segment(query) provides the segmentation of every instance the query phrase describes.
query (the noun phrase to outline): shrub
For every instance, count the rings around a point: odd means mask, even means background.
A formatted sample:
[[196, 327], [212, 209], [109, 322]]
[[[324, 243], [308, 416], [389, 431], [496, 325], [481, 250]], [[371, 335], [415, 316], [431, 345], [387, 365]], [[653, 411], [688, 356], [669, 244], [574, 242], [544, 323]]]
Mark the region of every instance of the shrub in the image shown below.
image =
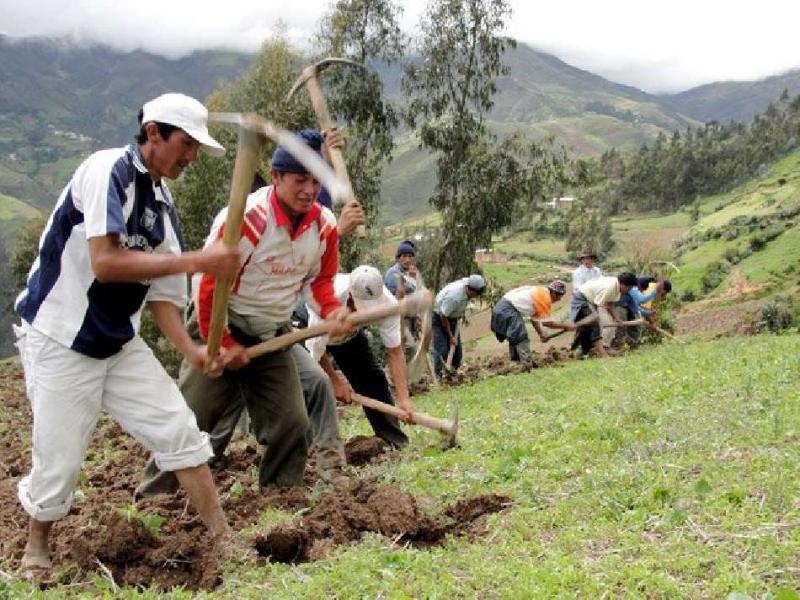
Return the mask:
[[696, 293], [691, 289], [687, 289], [682, 292], [680, 298], [681, 302], [694, 302], [697, 298]]
[[759, 321], [757, 322], [758, 330], [762, 331], [766, 330], [775, 333], [789, 329], [798, 324], [798, 312], [800, 308], [791, 297], [777, 296], [764, 305], [761, 312]]
[[714, 261], [708, 265], [704, 274], [701, 280], [701, 290], [703, 294], [707, 294], [716, 288], [722, 281], [728, 270], [728, 266], [724, 265], [718, 261]]
[[749, 239], [749, 247], [753, 252], [757, 252], [763, 249], [767, 242], [764, 235], [758, 234]]

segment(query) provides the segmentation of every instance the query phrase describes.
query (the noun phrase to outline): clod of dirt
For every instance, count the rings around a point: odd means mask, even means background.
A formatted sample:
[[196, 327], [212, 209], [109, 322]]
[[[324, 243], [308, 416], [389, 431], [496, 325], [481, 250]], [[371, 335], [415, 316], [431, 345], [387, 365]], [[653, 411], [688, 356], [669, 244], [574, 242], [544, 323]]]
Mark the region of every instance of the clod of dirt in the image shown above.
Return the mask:
[[95, 571], [102, 565], [111, 575], [117, 584], [165, 589], [180, 586], [193, 590], [215, 588], [221, 581], [220, 565], [209, 539], [201, 529], [178, 532], [162, 539], [155, 537], [138, 518], [130, 518], [117, 514], [113, 514], [72, 541], [69, 553], [79, 568], [86, 571]]
[[386, 441], [379, 437], [375, 436], [368, 436], [358, 435], [349, 439], [345, 444], [345, 453], [348, 464], [356, 466], [367, 464], [385, 452], [391, 450], [391, 446]]
[[407, 542], [420, 546], [427, 546], [441, 542], [447, 533], [478, 535], [485, 531], [485, 516], [510, 506], [511, 500], [504, 496], [487, 495], [460, 501], [447, 508], [437, 517], [422, 514], [414, 497], [391, 485], [380, 485], [374, 482], [361, 480], [352, 483], [350, 487], [323, 495], [316, 506], [305, 516], [295, 522], [274, 527], [257, 537], [255, 545], [259, 554], [277, 562], [297, 563], [321, 558], [337, 546], [357, 542], [365, 531], [380, 533], [393, 540]]

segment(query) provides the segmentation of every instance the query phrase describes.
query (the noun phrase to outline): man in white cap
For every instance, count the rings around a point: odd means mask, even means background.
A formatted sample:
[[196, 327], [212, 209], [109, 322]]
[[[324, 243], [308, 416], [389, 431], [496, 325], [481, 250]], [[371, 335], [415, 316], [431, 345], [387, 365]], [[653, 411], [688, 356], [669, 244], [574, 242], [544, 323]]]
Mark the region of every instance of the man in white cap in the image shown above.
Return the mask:
[[452, 352], [451, 364], [447, 366], [456, 370], [460, 365], [462, 358], [462, 349], [460, 332], [458, 332], [458, 321], [463, 317], [471, 299], [475, 298], [483, 294], [486, 284], [482, 276], [478, 274], [473, 274], [468, 277], [457, 280], [446, 285], [436, 296], [432, 318], [432, 350], [435, 373], [440, 376], [449, 356]]
[[492, 311], [491, 328], [500, 343], [508, 339], [510, 360], [527, 363], [533, 359], [529, 338], [524, 321], [524, 317], [529, 317], [534, 328], [542, 341], [546, 341], [546, 335], [542, 327], [564, 330], [576, 330], [573, 324], [555, 322], [552, 317], [552, 304], [560, 300], [566, 293], [566, 284], [558, 279], [545, 286], [524, 286], [513, 289], [505, 294]]
[[225, 151], [207, 132], [207, 111], [199, 101], [180, 94], [165, 94], [145, 104], [139, 116], [140, 130], [133, 145], [94, 153], [80, 165], [59, 198], [40, 239], [39, 252], [15, 307], [23, 322], [16, 331], [33, 417], [32, 471], [18, 483], [18, 498], [30, 517], [29, 534], [21, 564], [23, 577], [35, 579], [51, 567], [48, 543], [52, 523], [68, 513], [84, 455], [101, 410], [105, 410], [155, 455], [160, 467], [174, 472], [209, 530], [215, 536], [226, 537], [229, 532], [207, 464], [212, 448], [175, 385], [138, 334], [141, 310], [146, 303], [160, 329], [192, 366], [215, 375], [222, 366], [210, 360], [204, 347], [194, 344], [183, 327], [182, 311], [187, 298], [185, 273], [198, 272], [232, 276], [238, 265], [238, 251], [217, 243], [200, 252], [182, 252], [181, 234], [173, 201], [164, 179], [176, 179], [201, 151], [220, 157]]
[[[347, 336], [323, 336], [307, 340], [306, 346], [332, 380], [337, 399], [346, 403], [350, 401], [350, 386], [356, 393], [393, 405], [387, 378], [372, 350], [369, 340], [362, 328]], [[352, 311], [365, 310], [398, 303], [394, 297], [384, 285], [382, 276], [374, 266], [361, 265], [349, 274], [337, 274], [334, 281], [334, 292], [338, 300]], [[376, 324], [382, 342], [385, 348], [390, 375], [394, 384], [399, 407], [405, 411], [405, 422], [413, 422], [413, 408], [408, 391], [405, 359], [401, 342], [400, 315], [385, 318]], [[402, 447], [408, 444], [408, 439], [395, 418], [365, 407], [364, 411], [376, 435], [395, 447]], [[320, 318], [311, 307], [309, 313], [309, 326], [321, 322]], [[332, 356], [341, 372], [335, 370], [327, 355]]]

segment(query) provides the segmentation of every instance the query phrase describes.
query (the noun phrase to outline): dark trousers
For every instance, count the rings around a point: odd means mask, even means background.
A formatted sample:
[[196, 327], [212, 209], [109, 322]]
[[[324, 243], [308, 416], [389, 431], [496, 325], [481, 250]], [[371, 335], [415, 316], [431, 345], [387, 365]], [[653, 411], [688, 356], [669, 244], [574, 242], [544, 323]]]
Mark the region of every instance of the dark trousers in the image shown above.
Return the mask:
[[[438, 377], [441, 376], [444, 364], [446, 363], [450, 350], [450, 341], [440, 321], [440, 317], [437, 313], [433, 313], [432, 318], [432, 354], [434, 365], [434, 369]], [[456, 370], [461, 364], [463, 355], [460, 331], [456, 339], [456, 346], [453, 355], [451, 367]], [[451, 332], [454, 332], [458, 322], [458, 318], [448, 318]]]
[[[598, 318], [592, 325], [580, 328], [576, 333], [575, 339], [572, 345], [573, 349], [580, 346], [583, 355], [588, 354], [596, 342], [602, 338], [600, 323]], [[577, 304], [577, 312], [574, 318], [575, 323], [586, 317], [590, 316], [593, 312], [592, 308], [588, 301], [581, 293], [575, 295], [574, 303]]]
[[[390, 405], [394, 405], [386, 376], [371, 348], [366, 333], [362, 330], [342, 344], [328, 346], [327, 351], [334, 359], [338, 367], [349, 381], [355, 392]], [[408, 444], [408, 438], [402, 430], [397, 419], [389, 415], [367, 408], [363, 408], [375, 434], [393, 446], [402, 447]]]
[[[254, 432], [258, 442], [267, 447], [260, 464], [259, 481], [262, 486], [272, 483], [283, 486], [302, 485], [307, 455], [310, 424], [305, 405], [297, 369], [289, 349], [258, 356], [242, 369], [225, 371], [220, 378], [210, 378], [184, 361], [179, 376], [179, 386], [202, 431], [211, 432], [217, 423], [229, 413], [229, 409], [243, 398], [252, 420]], [[179, 487], [174, 472], [160, 472], [151, 458], [145, 469], [142, 481], [135, 492], [137, 497], [160, 493], [175, 493]]]

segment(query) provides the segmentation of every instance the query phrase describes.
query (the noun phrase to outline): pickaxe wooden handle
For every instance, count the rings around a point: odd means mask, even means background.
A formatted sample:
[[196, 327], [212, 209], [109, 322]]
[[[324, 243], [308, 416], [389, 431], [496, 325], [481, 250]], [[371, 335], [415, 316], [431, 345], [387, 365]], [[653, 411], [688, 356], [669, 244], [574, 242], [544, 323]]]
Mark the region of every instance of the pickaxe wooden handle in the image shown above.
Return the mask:
[[456, 322], [455, 331], [452, 333], [456, 343], [450, 346], [446, 360], [445, 366], [447, 371], [452, 371], [452, 364], [455, 353], [456, 348], [458, 344], [459, 339], [458, 339], [461, 321], [459, 320]]
[[[596, 311], [573, 324], [578, 328], [584, 327], [593, 324], [599, 317]], [[572, 330], [563, 329], [555, 333], [548, 335], [544, 341], [547, 342], [551, 340]]]
[[[354, 312], [347, 316], [345, 320], [355, 327], [365, 325], [395, 315], [403, 316], [417, 314], [432, 305], [432, 296], [430, 292], [425, 291], [410, 295], [397, 303], [368, 310]], [[335, 321], [323, 321], [323, 322], [306, 328], [290, 332], [247, 348], [247, 354], [251, 359], [292, 345], [298, 342], [311, 338], [329, 334], [336, 325]]]
[[[413, 412], [414, 423], [424, 427], [436, 430], [442, 433], [447, 437], [448, 447], [455, 447], [459, 420], [457, 407], [454, 407], [451, 416], [450, 420], [444, 420], [433, 417], [425, 413], [417, 412]], [[406, 413], [402, 409], [356, 393], [352, 393], [351, 398], [354, 402], [362, 406], [376, 410], [395, 417], [399, 419], [404, 418]]]
[[[261, 150], [266, 138], [254, 128], [245, 125], [239, 127], [238, 149], [235, 161], [226, 220], [223, 233], [223, 243], [229, 247], [238, 247], [240, 238], [246, 202], [258, 163]], [[218, 277], [215, 282], [207, 346], [208, 357], [214, 357], [218, 354], [224, 326], [231, 289], [232, 277]]]
[[605, 328], [618, 327], [630, 327], [634, 326], [647, 325], [643, 319], [636, 319], [628, 321], [623, 321], [616, 323], [608, 323], [601, 326]]
[[[331, 118], [323, 91], [319, 82], [319, 72], [330, 64], [343, 63], [352, 64], [363, 68], [363, 66], [345, 59], [327, 58], [313, 65], [306, 67], [287, 95], [287, 99], [293, 95], [294, 91], [298, 88], [300, 83], [305, 83], [317, 119], [322, 130], [329, 130], [336, 126]], [[352, 187], [344, 158], [339, 149], [329, 148], [329, 153], [334, 170], [341, 180], [349, 186], [350, 193], [345, 202], [357, 201], [352, 191]], [[365, 237], [366, 233], [364, 225], [359, 225], [356, 231], [357, 237]]]

